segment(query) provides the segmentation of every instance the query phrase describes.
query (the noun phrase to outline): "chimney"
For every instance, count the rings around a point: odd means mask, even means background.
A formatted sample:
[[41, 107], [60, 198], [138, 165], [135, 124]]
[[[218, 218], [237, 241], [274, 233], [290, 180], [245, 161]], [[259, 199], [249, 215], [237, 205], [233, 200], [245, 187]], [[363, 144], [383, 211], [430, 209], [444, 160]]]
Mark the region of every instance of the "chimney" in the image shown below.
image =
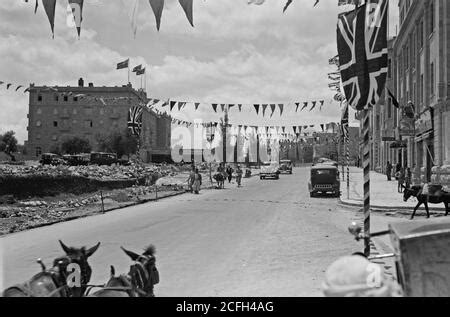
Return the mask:
[[84, 87], [84, 82], [83, 78], [80, 78], [78, 82], [78, 86], [80, 87]]
[[90, 88], [94, 87], [93, 83], [89, 83], [89, 87], [92, 87]]

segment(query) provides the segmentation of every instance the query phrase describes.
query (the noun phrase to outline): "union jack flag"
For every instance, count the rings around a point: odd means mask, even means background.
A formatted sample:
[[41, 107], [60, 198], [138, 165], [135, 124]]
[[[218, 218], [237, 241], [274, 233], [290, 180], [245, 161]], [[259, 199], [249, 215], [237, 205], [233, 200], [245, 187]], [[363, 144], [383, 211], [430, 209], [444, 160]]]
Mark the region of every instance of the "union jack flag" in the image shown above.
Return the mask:
[[140, 135], [142, 124], [143, 107], [139, 106], [135, 106], [131, 108], [130, 107], [128, 114], [128, 127], [130, 131], [133, 135]]
[[376, 105], [383, 90], [385, 85], [388, 67], [387, 30], [388, 0], [367, 0], [365, 4], [353, 11], [345, 13], [339, 16], [337, 31], [337, 39], [341, 76], [345, 95], [349, 105], [358, 111]]
[[345, 136], [345, 139], [348, 135], [349, 121], [349, 109], [347, 101], [346, 103], [345, 101], [344, 106], [342, 109], [341, 124], [341, 132], [344, 138]]

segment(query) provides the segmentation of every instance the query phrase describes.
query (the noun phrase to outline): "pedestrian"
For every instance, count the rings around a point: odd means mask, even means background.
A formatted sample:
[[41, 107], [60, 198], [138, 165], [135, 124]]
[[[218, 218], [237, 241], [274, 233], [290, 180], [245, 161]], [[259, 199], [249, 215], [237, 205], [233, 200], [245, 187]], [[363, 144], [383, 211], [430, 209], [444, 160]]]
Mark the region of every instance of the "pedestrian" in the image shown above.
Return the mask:
[[188, 183], [188, 188], [191, 193], [193, 192], [193, 186], [195, 179], [195, 170], [196, 170], [194, 165], [192, 165], [190, 173], [187, 181]]
[[229, 164], [226, 170], [227, 176], [229, 183], [231, 183], [233, 172], [233, 170]]
[[236, 171], [236, 180], [239, 188], [240, 186], [241, 188], [241, 184], [243, 172], [240, 166], [238, 164]]
[[411, 169], [409, 167], [406, 169], [405, 178], [405, 186], [406, 188], [410, 188], [411, 187], [412, 175]]
[[[396, 175], [399, 173], [402, 167], [400, 162], [399, 161], [396, 165], [395, 174]], [[396, 179], [397, 181], [398, 179], [397, 175], [396, 177], [395, 175]]]
[[396, 175], [398, 182], [398, 191], [399, 193], [403, 193], [403, 189], [405, 178], [405, 172], [403, 168], [400, 168], [400, 171], [396, 173]]
[[390, 181], [391, 181], [392, 171], [392, 164], [388, 161], [386, 166], [386, 170], [387, 180]]
[[200, 174], [198, 169], [195, 169], [194, 179], [193, 188], [195, 194], [199, 194], [200, 188], [202, 184], [202, 178], [201, 174]]

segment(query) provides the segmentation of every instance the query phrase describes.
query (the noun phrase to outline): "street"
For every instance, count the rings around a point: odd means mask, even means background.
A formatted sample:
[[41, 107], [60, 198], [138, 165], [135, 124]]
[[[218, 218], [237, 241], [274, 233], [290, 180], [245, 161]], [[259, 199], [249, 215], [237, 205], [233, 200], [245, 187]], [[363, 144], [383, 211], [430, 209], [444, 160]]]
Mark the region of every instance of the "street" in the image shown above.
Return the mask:
[[[120, 249], [120, 245], [139, 253], [147, 244], [155, 244], [157, 251], [157, 264], [160, 274], [160, 283], [154, 288], [157, 296], [321, 296], [321, 285], [326, 268], [338, 257], [362, 250], [363, 244], [355, 241], [346, 229], [351, 221], [360, 221], [362, 216], [357, 210], [346, 210], [338, 206], [336, 198], [310, 198], [308, 190], [309, 168], [295, 168], [293, 175], [281, 175], [280, 180], [261, 180], [257, 177], [244, 179], [242, 189], [227, 183], [224, 190], [202, 191], [200, 195], [187, 194], [160, 201], [117, 210], [109, 213], [9, 235], [0, 239], [3, 263], [0, 276], [2, 288], [24, 281], [39, 271], [40, 267], [35, 261], [41, 257], [48, 266], [55, 257], [63, 255], [57, 239], [71, 246], [91, 246], [101, 241], [100, 249], [89, 259], [93, 272], [91, 284], [105, 283], [109, 277], [109, 266], [114, 265], [118, 273], [127, 273], [131, 261]], [[373, 215], [372, 220], [377, 229], [384, 229], [389, 218]]]

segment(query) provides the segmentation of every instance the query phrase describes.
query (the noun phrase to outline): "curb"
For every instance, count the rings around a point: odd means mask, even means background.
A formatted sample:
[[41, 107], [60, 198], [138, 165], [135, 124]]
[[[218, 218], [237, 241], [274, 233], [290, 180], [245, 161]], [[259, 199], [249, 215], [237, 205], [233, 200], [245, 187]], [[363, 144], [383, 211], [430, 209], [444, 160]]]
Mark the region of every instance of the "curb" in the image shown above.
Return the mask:
[[[381, 206], [371, 205], [371, 207], [370, 207], [372, 211], [383, 212], [389, 212], [402, 210], [403, 211], [408, 211], [413, 212], [411, 211], [415, 208], [413, 207], [397, 206]], [[363, 203], [352, 203], [343, 201], [340, 197], [339, 202], [339, 204], [344, 206], [357, 207], [363, 207]], [[429, 209], [430, 213], [433, 212], [444, 212], [445, 214], [445, 208], [441, 207], [430, 207]], [[425, 209], [422, 205], [418, 210], [419, 211], [425, 211]]]

